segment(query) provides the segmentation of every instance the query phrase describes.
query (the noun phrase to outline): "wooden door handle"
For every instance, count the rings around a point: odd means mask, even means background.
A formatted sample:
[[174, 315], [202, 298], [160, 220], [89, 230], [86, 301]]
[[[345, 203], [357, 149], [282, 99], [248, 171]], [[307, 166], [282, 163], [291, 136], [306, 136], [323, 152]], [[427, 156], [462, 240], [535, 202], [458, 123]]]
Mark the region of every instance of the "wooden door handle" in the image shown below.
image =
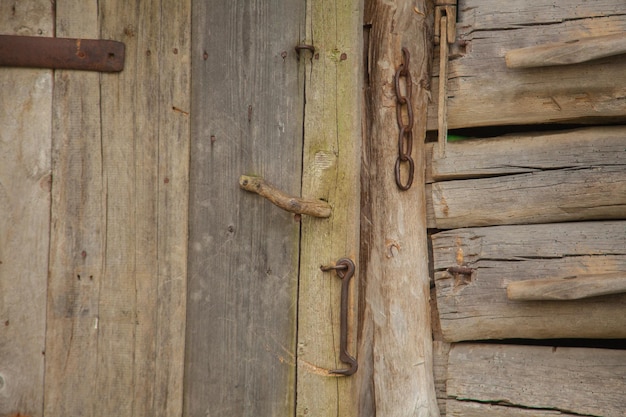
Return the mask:
[[507, 296], [509, 300], [520, 301], [549, 300], [574, 300], [604, 295], [623, 293], [626, 292], [626, 272], [618, 272], [614, 273], [582, 275], [573, 277], [559, 278], [553, 278], [519, 281], [508, 284], [507, 289]]
[[288, 195], [271, 184], [266, 181], [261, 177], [242, 175], [239, 180], [240, 188], [260, 195], [279, 207], [289, 212], [300, 214], [304, 214], [316, 217], [326, 218], [330, 217], [332, 210], [330, 204], [323, 200], [307, 199]]
[[626, 53], [626, 32], [617, 34], [585, 38], [570, 41], [553, 43], [512, 50], [506, 53], [505, 60], [508, 68], [525, 68], [564, 65], [574, 64], [602, 58]]

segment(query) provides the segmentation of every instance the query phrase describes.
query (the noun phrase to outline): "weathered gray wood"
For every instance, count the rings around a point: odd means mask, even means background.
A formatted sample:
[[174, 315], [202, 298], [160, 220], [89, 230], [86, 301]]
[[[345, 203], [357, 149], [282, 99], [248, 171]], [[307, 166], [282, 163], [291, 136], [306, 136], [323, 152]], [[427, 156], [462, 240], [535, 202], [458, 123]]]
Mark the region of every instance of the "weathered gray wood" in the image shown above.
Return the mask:
[[57, 36], [121, 39], [126, 45], [127, 66], [119, 75], [57, 71], [55, 77], [53, 132], [53, 199], [46, 349], [45, 412], [50, 415], [106, 415], [145, 416], [182, 415], [182, 378], [186, 288], [187, 209], [189, 77], [189, 39], [190, 1], [163, 4], [158, 1], [137, 3], [121, 1], [89, 3], [75, 1], [56, 4]]
[[565, 42], [556, 42], [508, 51], [505, 57], [506, 63], [508, 68], [526, 68], [557, 65], [569, 65], [626, 53], [626, 35], [620, 33], [612, 35], [584, 37], [579, 39], [572, 39]]
[[[0, 309], [0, 415], [20, 414], [42, 416], [44, 367], [46, 296], [48, 266], [51, 170], [50, 161], [51, 146], [50, 142], [52, 87], [52, 71], [38, 70], [0, 68]], [[48, 0], [28, 0], [19, 2], [0, 2], [0, 33], [8, 34], [52, 36], [53, 18]]]
[[[567, 302], [551, 301], [515, 302], [507, 299], [506, 287], [511, 282], [548, 277], [564, 277], [576, 275], [614, 273], [626, 270], [626, 222], [591, 222], [475, 228], [445, 231], [432, 236], [438, 307], [444, 339], [450, 341], [507, 338], [626, 338], [626, 324], [623, 312], [626, 295], [605, 296]], [[471, 276], [447, 273], [446, 268], [463, 264], [475, 269]]]
[[555, 410], [531, 409], [527, 409], [504, 405], [498, 405], [467, 401], [460, 401], [449, 399], [446, 402], [447, 416], [450, 417], [574, 417], [578, 415]]
[[570, 168], [543, 171], [500, 177], [438, 182], [432, 184], [432, 202], [434, 220], [429, 223], [440, 229], [474, 226], [560, 222], [587, 220], [626, 219], [626, 164], [621, 165], [595, 166], [584, 168]]
[[537, 279], [538, 280], [528, 280], [510, 283], [507, 287], [507, 296], [510, 300], [519, 301], [546, 300], [573, 300], [593, 297], [605, 295], [626, 293], [626, 271], [622, 272], [603, 274], [589, 274], [570, 277]]
[[[428, 256], [424, 194], [424, 142], [427, 104], [430, 92], [426, 90], [432, 44], [427, 16], [433, 11], [427, 9], [425, 1], [366, 1], [365, 23], [370, 26], [367, 53], [368, 67], [366, 91], [367, 112], [362, 177], [364, 214], [361, 221], [364, 228], [363, 237], [362, 263], [367, 281], [364, 287], [364, 309], [360, 347], [361, 371], [361, 416], [439, 416], [433, 372], [432, 340], [430, 318]], [[416, 165], [412, 188], [403, 192], [396, 186], [394, 168], [398, 153], [395, 91], [392, 80], [402, 60], [402, 47], [407, 47], [410, 54], [409, 70], [413, 81], [412, 102], [415, 121], [413, 128], [413, 157]]]
[[626, 139], [626, 126], [605, 126], [562, 131], [551, 133], [541, 132], [453, 142], [447, 144], [445, 157], [438, 157], [436, 146], [430, 143], [427, 149], [427, 182], [529, 173], [534, 173], [548, 170], [610, 166], [626, 166], [626, 150], [624, 146]]
[[316, 47], [314, 56], [303, 50], [301, 68], [305, 83], [306, 101], [304, 119], [304, 136], [302, 194], [308, 197], [326, 199], [334, 210], [328, 219], [302, 217], [302, 237], [298, 310], [298, 354], [296, 415], [337, 416], [358, 416], [358, 399], [355, 395], [355, 386], [360, 370], [351, 377], [340, 377], [327, 373], [332, 369], [342, 369], [348, 366], [340, 360], [340, 304], [341, 283], [333, 272], [322, 272], [319, 265], [330, 265], [344, 257], [354, 260], [358, 266], [350, 288], [348, 314], [348, 352], [358, 360], [357, 347], [358, 287], [363, 276], [358, 265], [359, 241], [359, 221], [361, 121], [360, 106], [362, 99], [362, 2], [355, 0], [311, 0], [307, 2], [306, 32], [303, 41]]
[[[622, 417], [626, 408], [626, 383], [624, 376], [626, 369], [626, 351], [620, 350], [531, 346], [470, 344], [458, 344], [452, 346], [448, 367], [448, 396], [458, 401], [448, 401], [449, 415], [462, 416], [472, 415], [491, 416], [526, 416], [529, 408], [538, 410], [530, 415], [547, 415], [558, 410], [565, 415], [599, 415], [609, 417]], [[517, 413], [490, 412], [488, 405], [481, 404], [482, 414], [473, 413], [463, 414], [457, 413], [455, 403], [459, 401], [479, 403], [502, 403], [512, 409], [518, 408]]]
[[[106, 239], [106, 181], [103, 175], [99, 74], [69, 71], [55, 71], [53, 97], [52, 144], [52, 171], [53, 175], [51, 219], [50, 272], [48, 288], [46, 342], [45, 397], [45, 415], [95, 415], [95, 408], [98, 398], [92, 394], [97, 392], [99, 315], [99, 301], [100, 285], [105, 271]], [[80, 37], [99, 38], [97, 3], [75, 1], [56, 4], [56, 35], [62, 37]]]
[[274, 0], [258, 3], [243, 1], [214, 1], [194, 1], [192, 37], [192, 122], [188, 306], [185, 369], [185, 415], [288, 416], [295, 408], [296, 302], [300, 225], [294, 218], [258, 196], [239, 189], [238, 179], [241, 174], [263, 176], [289, 194], [300, 196], [302, 142], [303, 74], [298, 74], [298, 60], [294, 47], [304, 36], [304, 2]]
[[[575, 65], [524, 69], [510, 69], [505, 66], [506, 51], [552, 42], [558, 42], [592, 36], [603, 36], [625, 32], [626, 19], [620, 11], [624, 3], [620, 0], [595, 1], [592, 8], [578, 2], [556, 2], [552, 0], [528, 1], [463, 0], [459, 2], [457, 30], [458, 45], [453, 48], [453, 58], [449, 64], [447, 116], [449, 128], [511, 124], [522, 124], [577, 121], [594, 122], [626, 118], [626, 108], [621, 87], [626, 81], [626, 61], [619, 56]], [[429, 109], [428, 130], [437, 130], [438, 80], [433, 78], [433, 100]], [[438, 77], [437, 64], [433, 66]], [[435, 55], [434, 64], [439, 61]]]

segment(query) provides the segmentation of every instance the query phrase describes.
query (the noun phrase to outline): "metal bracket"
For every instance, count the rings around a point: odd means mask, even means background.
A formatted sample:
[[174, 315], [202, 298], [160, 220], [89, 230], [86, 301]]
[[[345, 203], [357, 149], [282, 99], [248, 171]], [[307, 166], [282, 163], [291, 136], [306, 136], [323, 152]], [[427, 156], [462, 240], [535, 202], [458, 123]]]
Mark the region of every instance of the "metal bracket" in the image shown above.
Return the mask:
[[125, 43], [109, 40], [96, 40], [65, 38], [34, 37], [26, 36], [0, 35], [0, 66], [82, 70], [106, 72], [118, 72], [123, 70], [125, 58]]

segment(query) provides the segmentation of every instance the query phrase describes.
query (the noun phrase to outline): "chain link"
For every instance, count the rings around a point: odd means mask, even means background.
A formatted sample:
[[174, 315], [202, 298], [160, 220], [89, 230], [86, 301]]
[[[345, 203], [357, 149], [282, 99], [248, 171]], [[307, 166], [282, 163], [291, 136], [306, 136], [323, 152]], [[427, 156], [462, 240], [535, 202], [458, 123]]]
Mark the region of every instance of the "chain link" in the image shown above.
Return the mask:
[[[394, 77], [394, 81], [396, 96], [396, 117], [399, 130], [398, 141], [398, 157], [395, 164], [395, 178], [397, 186], [404, 191], [408, 190], [411, 186], [414, 178], [415, 163], [411, 156], [413, 141], [413, 134], [412, 130], [414, 123], [413, 111], [411, 102], [412, 82], [411, 76], [409, 71], [410, 55], [407, 48], [402, 47], [403, 61], [396, 72]], [[408, 177], [406, 182], [402, 182], [401, 169], [402, 164], [408, 165]], [[403, 95], [401, 86], [401, 78], [404, 78], [405, 91]], [[405, 118], [403, 114], [406, 114], [407, 122], [403, 122]]]

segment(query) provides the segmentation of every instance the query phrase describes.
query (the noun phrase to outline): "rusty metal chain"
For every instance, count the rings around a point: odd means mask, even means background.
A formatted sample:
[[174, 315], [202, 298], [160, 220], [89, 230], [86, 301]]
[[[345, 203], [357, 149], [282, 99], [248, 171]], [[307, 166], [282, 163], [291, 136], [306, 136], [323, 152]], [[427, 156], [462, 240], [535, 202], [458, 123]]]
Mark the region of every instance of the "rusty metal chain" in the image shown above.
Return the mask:
[[[397, 70], [394, 77], [394, 81], [396, 96], [396, 117], [399, 130], [398, 141], [398, 151], [399, 155], [395, 164], [395, 178], [398, 188], [404, 191], [408, 190], [411, 186], [414, 178], [415, 163], [411, 156], [413, 141], [413, 134], [412, 130], [414, 123], [412, 104], [411, 100], [412, 82], [411, 76], [409, 71], [410, 55], [407, 48], [402, 47], [403, 61]], [[404, 183], [401, 174], [401, 167], [403, 164], [408, 165], [408, 178]], [[402, 94], [401, 81], [404, 77], [405, 92]], [[404, 122], [404, 112], [408, 121]]]

